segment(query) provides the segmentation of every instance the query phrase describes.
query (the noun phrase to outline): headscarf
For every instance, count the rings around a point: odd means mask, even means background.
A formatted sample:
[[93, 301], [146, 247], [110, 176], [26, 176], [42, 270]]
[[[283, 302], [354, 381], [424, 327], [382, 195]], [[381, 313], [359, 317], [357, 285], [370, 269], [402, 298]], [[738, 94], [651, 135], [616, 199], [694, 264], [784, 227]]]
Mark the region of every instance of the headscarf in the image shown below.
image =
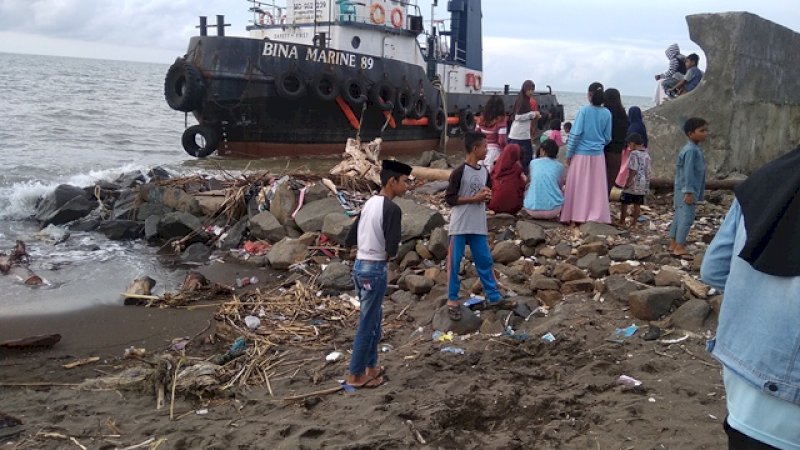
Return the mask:
[[637, 133], [642, 136], [644, 143], [643, 143], [645, 147], [648, 147], [648, 138], [647, 131], [646, 127], [644, 123], [641, 109], [637, 106], [629, 107], [628, 114], [629, 126], [627, 131], [627, 135], [630, 135], [632, 133]]
[[535, 88], [535, 84], [530, 80], [526, 80], [522, 85], [520, 91], [517, 95], [514, 106], [513, 111], [512, 117], [516, 115], [526, 114], [532, 110], [530, 104], [530, 97], [526, 94], [527, 90]]
[[494, 166], [491, 174], [493, 180], [500, 179], [506, 179], [515, 177], [519, 178], [522, 173], [522, 166], [520, 160], [520, 155], [521, 153], [519, 145], [515, 144], [508, 144], [501, 153]]
[[676, 43], [672, 43], [674, 44], [669, 45], [665, 51], [665, 55], [670, 59], [677, 57], [680, 53], [679, 45]]
[[750, 264], [756, 270], [771, 275], [785, 277], [800, 276], [800, 199], [800, 146], [760, 168], [735, 189], [736, 198], [741, 206], [747, 237], [745, 244], [739, 256]]

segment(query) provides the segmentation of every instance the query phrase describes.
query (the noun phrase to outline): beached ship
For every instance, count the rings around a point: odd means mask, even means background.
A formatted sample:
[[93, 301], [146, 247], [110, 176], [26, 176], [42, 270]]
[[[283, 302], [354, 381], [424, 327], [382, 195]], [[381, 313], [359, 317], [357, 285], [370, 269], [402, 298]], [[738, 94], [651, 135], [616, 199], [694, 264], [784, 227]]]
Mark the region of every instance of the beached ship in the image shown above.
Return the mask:
[[[188, 154], [201, 158], [216, 152], [222, 156], [263, 157], [285, 155], [340, 155], [347, 138], [359, 135], [364, 140], [382, 137], [384, 154], [413, 154], [440, 147], [445, 134], [456, 142], [463, 131], [472, 128], [484, 104], [492, 94], [502, 95], [509, 109], [516, 95], [507, 88], [492, 92], [483, 88], [481, 0], [449, 0], [450, 20], [431, 20], [426, 31], [422, 11], [415, 0], [290, 0], [280, 3], [251, 2], [252, 22], [247, 28], [249, 37], [225, 36], [224, 16], [217, 16], [217, 25], [208, 25], [204, 16], [200, 18], [200, 36], [191, 38], [187, 52], [170, 67], [165, 78], [165, 101], [175, 110], [193, 114], [199, 124], [186, 128], [181, 141]], [[544, 117], [563, 118], [563, 108], [549, 89], [535, 95]], [[208, 36], [208, 27], [216, 27], [217, 36]]]

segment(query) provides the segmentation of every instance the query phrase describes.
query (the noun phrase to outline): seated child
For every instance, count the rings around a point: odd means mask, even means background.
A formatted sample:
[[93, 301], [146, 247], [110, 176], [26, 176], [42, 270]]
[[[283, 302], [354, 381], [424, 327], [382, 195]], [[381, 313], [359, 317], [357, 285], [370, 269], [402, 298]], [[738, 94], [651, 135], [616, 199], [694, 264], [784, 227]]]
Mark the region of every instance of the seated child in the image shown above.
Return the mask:
[[651, 174], [651, 159], [644, 146], [644, 139], [637, 133], [631, 133], [627, 138], [627, 145], [630, 150], [630, 154], [627, 162], [628, 174], [627, 179], [623, 187], [623, 191], [620, 197], [621, 207], [621, 212], [619, 220], [619, 224], [625, 228], [626, 222], [628, 205], [633, 205], [631, 217], [632, 221], [630, 225], [631, 228], [636, 228], [641, 211], [641, 207], [648, 192]]
[[557, 159], [559, 148], [555, 141], [548, 139], [541, 146], [537, 158], [531, 161], [530, 166], [531, 181], [524, 199], [524, 207], [526, 211], [532, 218], [541, 219], [557, 219], [560, 215], [561, 209], [564, 201], [563, 188], [566, 172], [564, 167]]
[[669, 93], [672, 96], [682, 95], [695, 89], [702, 79], [703, 73], [697, 66], [699, 62], [699, 56], [693, 53], [686, 57], [686, 65], [687, 69], [686, 73], [671, 90]]
[[543, 133], [540, 139], [540, 143], [542, 143], [548, 139], [552, 139], [560, 147], [564, 145], [561, 132], [561, 121], [558, 119], [553, 119], [550, 123], [550, 129]]
[[492, 196], [487, 208], [496, 213], [506, 213], [514, 215], [522, 209], [527, 177], [524, 173], [520, 158], [521, 151], [518, 144], [508, 144], [502, 152], [491, 173]]

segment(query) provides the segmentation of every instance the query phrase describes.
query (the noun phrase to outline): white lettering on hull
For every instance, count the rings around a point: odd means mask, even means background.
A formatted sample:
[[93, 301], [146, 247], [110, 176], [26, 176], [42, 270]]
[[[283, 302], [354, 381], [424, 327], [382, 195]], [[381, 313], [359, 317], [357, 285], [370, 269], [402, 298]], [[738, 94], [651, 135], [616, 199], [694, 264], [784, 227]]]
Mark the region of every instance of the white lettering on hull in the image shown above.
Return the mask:
[[[374, 68], [374, 58], [367, 56], [360, 56], [350, 53], [336, 50], [312, 48], [299, 48], [293, 44], [288, 44], [269, 42], [265, 42], [262, 56], [286, 59], [302, 60], [335, 65], [353, 68], [370, 69]], [[305, 50], [304, 57], [299, 55]]]

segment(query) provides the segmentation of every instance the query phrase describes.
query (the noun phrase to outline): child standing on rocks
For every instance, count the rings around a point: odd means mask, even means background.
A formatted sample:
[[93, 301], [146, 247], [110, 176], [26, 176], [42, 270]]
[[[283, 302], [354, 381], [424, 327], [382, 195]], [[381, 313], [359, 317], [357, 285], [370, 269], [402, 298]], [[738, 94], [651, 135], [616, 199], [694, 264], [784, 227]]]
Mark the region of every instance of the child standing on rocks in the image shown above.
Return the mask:
[[674, 187], [674, 200], [675, 214], [669, 232], [671, 240], [669, 250], [674, 256], [683, 257], [689, 255], [685, 247], [689, 230], [694, 220], [697, 202], [703, 200], [705, 185], [705, 164], [704, 155], [699, 145], [707, 139], [708, 131], [708, 125], [705, 119], [695, 117], [687, 120], [684, 125], [684, 131], [690, 141], [682, 149], [677, 158]]
[[486, 157], [487, 149], [486, 137], [482, 134], [475, 132], [467, 132], [464, 139], [467, 153], [465, 163], [454, 169], [450, 176], [448, 188], [445, 193], [445, 201], [452, 207], [449, 228], [450, 237], [447, 266], [448, 274], [448, 314], [451, 320], [457, 321], [461, 319], [461, 305], [459, 301], [460, 281], [459, 272], [466, 245], [469, 245], [478, 274], [488, 300], [487, 304], [495, 305], [504, 300], [498, 289], [493, 270], [493, 262], [488, 241], [488, 229], [486, 215], [486, 205], [492, 199], [491, 182], [488, 170], [478, 162]]
[[627, 164], [628, 166], [628, 175], [620, 198], [621, 206], [621, 212], [619, 221], [619, 225], [625, 227], [628, 207], [628, 205], [633, 205], [631, 219], [632, 217], [631, 228], [636, 228], [641, 211], [641, 207], [649, 190], [650, 179], [651, 175], [651, 159], [644, 146], [644, 139], [639, 133], [631, 133], [627, 138], [627, 145], [630, 151]]
[[346, 244], [358, 246], [357, 256], [352, 271], [352, 276], [360, 301], [360, 316], [346, 383], [357, 388], [372, 388], [380, 386], [384, 381], [384, 368], [377, 366], [378, 354], [378, 345], [381, 337], [382, 303], [387, 287], [387, 260], [396, 256], [401, 238], [401, 221], [402, 213], [399, 206], [392, 201], [396, 197], [402, 197], [407, 189], [408, 177], [411, 173], [411, 166], [395, 161], [384, 160], [380, 174], [382, 189], [378, 195], [371, 198], [366, 202], [359, 216], [347, 236]]

